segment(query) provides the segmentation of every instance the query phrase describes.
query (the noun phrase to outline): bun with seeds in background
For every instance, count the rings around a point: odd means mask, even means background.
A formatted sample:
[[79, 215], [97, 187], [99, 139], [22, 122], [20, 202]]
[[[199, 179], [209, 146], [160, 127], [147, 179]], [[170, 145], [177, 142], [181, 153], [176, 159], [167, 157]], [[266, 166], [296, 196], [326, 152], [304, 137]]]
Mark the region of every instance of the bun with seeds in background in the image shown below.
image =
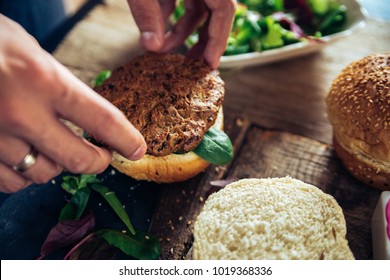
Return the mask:
[[221, 190], [209, 196], [194, 224], [194, 239], [192, 255], [192, 259], [239, 260], [254, 260], [258, 259], [275, 260], [319, 260], [354, 259], [346, 238], [346, 223], [342, 210], [335, 199], [314, 186], [290, 177], [283, 178], [243, 179], [231, 183]]
[[355, 61], [342, 70], [333, 82], [326, 98], [326, 102], [329, 120], [333, 128], [333, 138], [334, 148], [338, 156], [351, 174], [364, 183], [380, 190], [390, 190], [390, 53], [374, 54]]
[[135, 179], [166, 183], [184, 181], [195, 176], [206, 169], [211, 163], [220, 165], [225, 164], [233, 158], [233, 149], [230, 139], [223, 131], [223, 113], [222, 104], [224, 97], [224, 83], [217, 70], [213, 70], [202, 61], [193, 60], [180, 54], [166, 54], [146, 53], [115, 69], [110, 76], [99, 85], [95, 87], [95, 91], [111, 102], [124, 113], [129, 120], [143, 135], [147, 144], [147, 151], [145, 156], [137, 161], [130, 161], [113, 151], [112, 166], [121, 172]]

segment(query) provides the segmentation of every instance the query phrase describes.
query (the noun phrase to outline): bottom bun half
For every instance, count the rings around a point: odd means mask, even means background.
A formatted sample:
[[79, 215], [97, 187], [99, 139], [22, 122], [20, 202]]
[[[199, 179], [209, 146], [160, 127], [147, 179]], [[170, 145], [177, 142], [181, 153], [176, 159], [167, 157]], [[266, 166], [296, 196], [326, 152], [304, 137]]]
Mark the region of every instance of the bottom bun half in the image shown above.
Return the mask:
[[192, 258], [196, 260], [320, 260], [334, 260], [338, 259], [353, 260], [354, 258], [346, 237], [347, 232], [345, 219], [342, 209], [332, 196], [321, 191], [318, 187], [290, 177], [282, 178], [252, 178], [239, 180], [228, 185], [219, 191], [210, 195], [204, 205], [194, 224], [194, 238]]
[[383, 191], [390, 191], [390, 172], [389, 163], [384, 162], [380, 162], [376, 160], [369, 155], [362, 152], [357, 151], [353, 152], [349, 150], [336, 139], [336, 137], [333, 137], [333, 144], [335, 151], [337, 155], [351, 174], [357, 179], [362, 182], [370, 186]]
[[[158, 157], [150, 155], [145, 155], [142, 159], [135, 161], [130, 161], [119, 154], [113, 151], [111, 165], [120, 172], [137, 180], [153, 181], [159, 183], [169, 183], [185, 181], [197, 175], [205, 170], [205, 169], [211, 164], [198, 156], [198, 155], [191, 151], [183, 154], [171, 154], [166, 156]], [[223, 130], [223, 112], [221, 107], [216, 121], [213, 127]]]

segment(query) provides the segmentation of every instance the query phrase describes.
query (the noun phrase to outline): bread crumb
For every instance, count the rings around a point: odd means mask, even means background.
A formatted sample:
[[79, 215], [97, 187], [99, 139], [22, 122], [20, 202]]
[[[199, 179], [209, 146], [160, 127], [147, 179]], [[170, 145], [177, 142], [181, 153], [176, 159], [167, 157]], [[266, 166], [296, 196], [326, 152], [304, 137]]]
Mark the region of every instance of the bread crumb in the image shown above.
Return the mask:
[[237, 118], [236, 120], [236, 124], [238, 127], [242, 127], [243, 125], [243, 120], [241, 118]]

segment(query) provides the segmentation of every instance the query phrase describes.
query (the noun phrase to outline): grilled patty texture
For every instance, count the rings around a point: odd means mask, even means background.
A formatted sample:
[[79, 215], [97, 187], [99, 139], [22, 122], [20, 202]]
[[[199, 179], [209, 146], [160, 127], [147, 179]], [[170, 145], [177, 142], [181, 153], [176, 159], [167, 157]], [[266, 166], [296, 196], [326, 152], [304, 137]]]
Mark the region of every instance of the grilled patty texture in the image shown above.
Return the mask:
[[95, 88], [97, 92], [112, 103], [124, 113], [129, 120], [141, 133], [144, 137], [148, 146], [147, 154], [158, 156], [163, 156], [174, 153], [184, 153], [192, 150], [198, 145], [209, 128], [214, 124], [223, 101], [224, 95], [224, 84], [217, 70], [213, 70], [207, 65], [200, 61], [196, 61], [179, 54], [162, 54], [148, 53], [132, 60], [113, 71], [111, 77], [105, 81], [102, 85]]

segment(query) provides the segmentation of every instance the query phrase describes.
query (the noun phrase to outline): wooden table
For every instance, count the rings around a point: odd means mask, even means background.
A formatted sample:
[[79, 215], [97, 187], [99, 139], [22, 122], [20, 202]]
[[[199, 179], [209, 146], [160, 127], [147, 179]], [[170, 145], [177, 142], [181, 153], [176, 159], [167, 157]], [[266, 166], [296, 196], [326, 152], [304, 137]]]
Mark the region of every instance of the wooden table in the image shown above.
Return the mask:
[[[357, 259], [372, 259], [371, 232], [370, 223], [373, 210], [381, 193], [364, 185], [351, 177], [336, 156], [331, 144], [332, 129], [327, 119], [324, 98], [333, 79], [347, 64], [366, 55], [383, 52], [390, 50], [390, 23], [369, 18], [365, 27], [346, 38], [330, 45], [320, 52], [289, 60], [261, 66], [223, 71], [221, 75], [226, 84], [226, 94], [224, 103], [226, 131], [233, 140], [235, 147], [235, 159], [230, 165], [222, 167], [211, 167], [204, 173], [184, 183], [158, 186], [163, 189], [150, 230], [160, 238], [163, 250], [161, 259], [181, 259], [190, 258], [193, 223], [208, 195], [214, 190], [209, 181], [229, 178], [268, 177], [291, 176], [316, 186], [335, 197], [343, 209], [347, 224], [347, 236], [352, 251]], [[84, 82], [89, 83], [97, 73], [104, 69], [112, 69], [142, 52], [138, 44], [139, 32], [124, 1], [107, 0], [105, 5], [98, 6], [80, 23], [72, 30], [53, 55]]]

